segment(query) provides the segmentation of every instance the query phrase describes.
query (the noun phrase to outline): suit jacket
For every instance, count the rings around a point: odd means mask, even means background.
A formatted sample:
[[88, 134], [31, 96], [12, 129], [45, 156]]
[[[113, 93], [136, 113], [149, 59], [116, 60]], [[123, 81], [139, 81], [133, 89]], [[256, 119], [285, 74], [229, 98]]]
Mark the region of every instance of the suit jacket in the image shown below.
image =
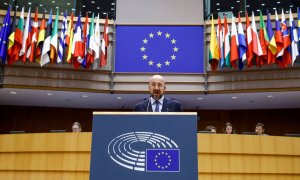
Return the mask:
[[[161, 111], [162, 112], [180, 112], [184, 111], [182, 109], [181, 103], [179, 101], [173, 100], [169, 98], [164, 97], [163, 104]], [[151, 103], [150, 98], [147, 99], [135, 105], [134, 110], [134, 111], [143, 112], [153, 112], [152, 106]]]

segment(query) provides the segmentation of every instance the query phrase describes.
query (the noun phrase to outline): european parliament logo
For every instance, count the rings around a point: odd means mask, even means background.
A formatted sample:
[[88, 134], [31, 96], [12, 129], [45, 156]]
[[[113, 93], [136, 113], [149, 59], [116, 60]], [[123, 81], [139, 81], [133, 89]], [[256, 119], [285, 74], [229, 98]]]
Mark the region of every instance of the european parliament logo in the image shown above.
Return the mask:
[[166, 72], [189, 73], [204, 73], [204, 35], [203, 26], [116, 26], [116, 53], [115, 72]]
[[149, 132], [129, 132], [118, 136], [111, 140], [108, 146], [108, 154], [113, 161], [117, 164], [125, 168], [136, 171], [157, 172], [180, 172], [180, 150], [178, 146], [174, 141], [167, 137], [163, 135], [157, 133]]

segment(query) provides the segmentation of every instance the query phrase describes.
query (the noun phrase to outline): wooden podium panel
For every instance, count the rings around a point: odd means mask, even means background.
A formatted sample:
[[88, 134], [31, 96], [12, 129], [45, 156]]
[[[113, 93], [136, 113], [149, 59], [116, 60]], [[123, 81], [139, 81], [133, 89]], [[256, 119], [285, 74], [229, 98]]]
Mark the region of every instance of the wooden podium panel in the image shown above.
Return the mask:
[[[212, 134], [198, 134], [198, 180], [251, 180], [255, 179], [264, 180], [296, 180], [300, 179], [300, 138], [290, 137], [268, 136], [234, 135]], [[86, 133], [47, 133], [25, 134], [16, 134], [0, 135], [0, 179], [9, 180], [14, 180], [18, 179], [27, 180], [51, 180], [55, 179], [64, 180], [89, 180], [91, 143], [92, 133], [88, 132]]]

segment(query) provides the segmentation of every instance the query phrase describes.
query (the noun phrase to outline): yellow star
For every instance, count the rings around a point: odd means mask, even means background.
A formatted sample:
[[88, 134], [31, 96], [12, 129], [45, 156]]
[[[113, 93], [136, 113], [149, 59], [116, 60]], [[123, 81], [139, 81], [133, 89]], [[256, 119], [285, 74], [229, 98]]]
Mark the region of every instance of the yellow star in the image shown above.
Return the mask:
[[143, 42], [145, 44], [147, 44], [148, 40], [146, 39], [144, 39]]
[[160, 63], [155, 64], [157, 65], [157, 68], [161, 68], [162, 64]]
[[157, 33], [158, 36], [161, 36], [162, 34], [163, 33], [159, 30]]
[[171, 36], [169, 35], [171, 34], [167, 33], [165, 34], [166, 38], [169, 38]]
[[153, 38], [154, 36], [153, 32], [152, 34], [151, 32], [149, 35], [150, 38]]
[[144, 47], [139, 48], [141, 49], [141, 52], [145, 52], [146, 48]]
[[175, 60], [176, 58], [175, 54], [174, 56], [173, 54], [171, 57], [172, 60]]
[[149, 66], [153, 66], [153, 63], [155, 63], [151, 60], [148, 62]]
[[179, 48], [175, 47], [173, 48], [174, 52], [178, 52]]
[[143, 60], [147, 60], [148, 55], [147, 57], [146, 53], [144, 56], [143, 54]]
[[172, 44], [176, 44], [176, 40], [174, 39], [171, 40]]
[[170, 64], [171, 63], [167, 60], [165, 63], [166, 66], [169, 66]]

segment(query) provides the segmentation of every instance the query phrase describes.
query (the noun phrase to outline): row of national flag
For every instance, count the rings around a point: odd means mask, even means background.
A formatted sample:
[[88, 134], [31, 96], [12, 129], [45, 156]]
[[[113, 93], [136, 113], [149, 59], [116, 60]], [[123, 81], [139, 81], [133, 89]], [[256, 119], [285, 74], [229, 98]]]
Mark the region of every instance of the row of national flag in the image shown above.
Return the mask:
[[24, 62], [36, 62], [43, 66], [49, 63], [65, 63], [73, 64], [75, 68], [79, 68], [81, 66], [84, 68], [88, 68], [93, 67], [93, 69], [106, 66], [107, 62], [107, 47], [109, 46], [108, 25], [108, 15], [106, 17], [102, 42], [100, 36], [100, 24], [99, 13], [95, 24], [94, 12], [90, 23], [87, 15], [82, 29], [81, 15], [79, 12], [77, 21], [74, 26], [73, 22], [74, 15], [73, 11], [67, 20], [67, 12], [64, 13], [63, 21], [60, 24], [62, 28], [58, 28], [59, 26], [58, 18], [59, 10], [57, 10], [53, 25], [52, 18], [52, 9], [50, 12], [49, 18], [46, 23], [45, 14], [40, 22], [38, 20], [38, 11], [37, 7], [33, 20], [31, 17], [31, 8], [28, 9], [26, 23], [24, 17], [24, 7], [23, 7], [17, 24], [16, 19], [16, 10], [13, 17], [10, 16], [11, 12], [11, 8], [9, 7], [5, 16], [0, 32], [0, 58], [2, 63], [12, 64], [20, 60]]
[[259, 29], [257, 30], [254, 14], [252, 11], [251, 24], [247, 12], [246, 13], [246, 26], [245, 33], [241, 21], [240, 14], [238, 14], [238, 21], [236, 27], [236, 18], [232, 15], [231, 24], [231, 29], [229, 29], [229, 24], [225, 16], [222, 24], [220, 17], [218, 19], [217, 28], [215, 29], [213, 16], [212, 19], [209, 52], [209, 62], [213, 71], [227, 67], [232, 67], [241, 70], [246, 66], [249, 68], [255, 65], [255, 66], [260, 67], [264, 65], [269, 65], [276, 64], [282, 68], [293, 66], [299, 55], [300, 39], [300, 12], [298, 8], [298, 29], [295, 25], [291, 10], [289, 12], [289, 24], [287, 24], [283, 10], [282, 9], [281, 21], [279, 21], [277, 12], [275, 9], [275, 27], [272, 25], [269, 12], [267, 12], [267, 20], [266, 25], [261, 11], [260, 16]]

